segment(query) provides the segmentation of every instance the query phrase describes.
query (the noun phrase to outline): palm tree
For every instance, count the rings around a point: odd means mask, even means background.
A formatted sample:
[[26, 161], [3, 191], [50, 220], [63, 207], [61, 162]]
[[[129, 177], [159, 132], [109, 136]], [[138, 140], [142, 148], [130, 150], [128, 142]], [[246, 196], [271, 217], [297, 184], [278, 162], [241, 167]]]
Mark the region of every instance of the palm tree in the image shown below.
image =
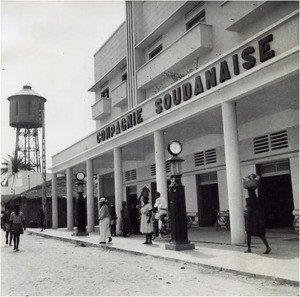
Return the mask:
[[13, 155], [8, 155], [7, 154], [8, 158], [3, 158], [3, 160], [1, 163], [1, 185], [7, 184], [9, 178], [12, 176], [15, 178], [15, 175], [20, 171], [29, 171], [33, 168], [30, 165], [25, 163], [22, 157], [11, 154]]

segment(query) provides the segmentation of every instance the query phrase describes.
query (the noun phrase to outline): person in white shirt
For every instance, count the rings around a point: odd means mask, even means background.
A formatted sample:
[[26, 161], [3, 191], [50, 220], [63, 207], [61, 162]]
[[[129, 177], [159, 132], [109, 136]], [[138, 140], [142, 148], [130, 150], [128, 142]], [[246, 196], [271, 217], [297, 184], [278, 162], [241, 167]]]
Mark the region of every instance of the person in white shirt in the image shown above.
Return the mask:
[[155, 201], [154, 208], [158, 209], [157, 210], [155, 214], [155, 220], [158, 220], [158, 230], [160, 233], [162, 226], [162, 222], [161, 220], [162, 216], [167, 215], [168, 213], [168, 209], [167, 200], [163, 197], [161, 197], [159, 192], [156, 192], [155, 195], [156, 200]]

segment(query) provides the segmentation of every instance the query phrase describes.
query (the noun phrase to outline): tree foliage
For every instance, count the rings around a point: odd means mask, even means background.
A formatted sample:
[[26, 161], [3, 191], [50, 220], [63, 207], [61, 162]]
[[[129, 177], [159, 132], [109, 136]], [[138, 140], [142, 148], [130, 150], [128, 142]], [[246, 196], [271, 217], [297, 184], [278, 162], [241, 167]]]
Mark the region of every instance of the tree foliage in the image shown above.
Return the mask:
[[18, 172], [23, 171], [28, 171], [32, 170], [32, 169], [31, 165], [24, 162], [24, 158], [20, 157], [21, 156], [16, 156], [13, 154], [11, 155], [7, 155], [7, 158], [3, 158], [2, 162], [1, 163], [1, 185], [5, 183], [7, 183], [7, 181], [11, 176], [15, 176]]

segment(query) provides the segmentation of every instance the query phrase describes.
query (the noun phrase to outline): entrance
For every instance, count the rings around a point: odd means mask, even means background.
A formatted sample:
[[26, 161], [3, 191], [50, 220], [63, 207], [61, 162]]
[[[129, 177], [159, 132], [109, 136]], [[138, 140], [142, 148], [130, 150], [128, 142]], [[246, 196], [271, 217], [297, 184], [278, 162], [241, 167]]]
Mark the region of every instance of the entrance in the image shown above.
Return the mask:
[[138, 204], [137, 199], [137, 186], [128, 186], [130, 187], [126, 187], [126, 196], [127, 207], [130, 208], [130, 206], [134, 204], [136, 206]]
[[199, 226], [202, 227], [206, 226], [208, 227], [215, 226], [216, 218], [217, 211], [219, 210], [219, 197], [218, 192], [217, 173], [215, 172], [196, 176], [197, 186], [198, 207], [199, 219]]
[[288, 159], [280, 162], [258, 165], [258, 172], [261, 177], [261, 185], [259, 195], [264, 200], [264, 204], [266, 221], [266, 226], [270, 228], [279, 228], [292, 227], [294, 218], [292, 214], [294, 207], [292, 189], [290, 172]]

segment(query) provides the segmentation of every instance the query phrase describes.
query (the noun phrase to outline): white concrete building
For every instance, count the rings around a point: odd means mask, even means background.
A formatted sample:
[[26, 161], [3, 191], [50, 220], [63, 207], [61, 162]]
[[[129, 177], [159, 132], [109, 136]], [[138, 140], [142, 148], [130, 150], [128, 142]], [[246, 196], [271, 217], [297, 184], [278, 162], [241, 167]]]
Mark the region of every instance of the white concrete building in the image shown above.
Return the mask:
[[256, 173], [261, 176], [260, 196], [264, 199], [267, 227], [291, 227], [293, 219], [292, 211], [299, 208], [299, 28], [299, 2], [292, 1], [127, 1], [126, 6], [126, 20], [95, 54], [95, 83], [89, 90], [95, 93], [95, 102], [92, 107], [93, 120], [97, 123], [95, 131], [52, 157], [53, 201], [53, 227], [57, 226], [56, 186], [55, 181], [57, 174], [66, 174], [68, 199], [68, 228], [73, 229], [72, 197], [71, 184], [74, 172], [83, 171], [87, 174], [87, 206], [88, 230], [92, 232], [94, 225], [93, 175], [97, 175], [99, 182], [99, 196], [114, 197], [118, 214], [123, 200], [130, 203], [136, 199], [144, 185], [151, 189], [151, 196], [156, 189], [164, 196], [168, 195], [167, 185], [170, 174], [167, 160], [170, 156], [166, 149], [169, 141], [176, 139], [183, 143], [183, 174], [182, 181], [185, 187], [187, 212], [197, 212], [199, 216], [199, 226], [215, 226], [215, 210], [230, 210], [232, 244], [244, 242], [244, 223], [243, 212], [247, 193], [242, 187], [241, 178], [247, 174]]

